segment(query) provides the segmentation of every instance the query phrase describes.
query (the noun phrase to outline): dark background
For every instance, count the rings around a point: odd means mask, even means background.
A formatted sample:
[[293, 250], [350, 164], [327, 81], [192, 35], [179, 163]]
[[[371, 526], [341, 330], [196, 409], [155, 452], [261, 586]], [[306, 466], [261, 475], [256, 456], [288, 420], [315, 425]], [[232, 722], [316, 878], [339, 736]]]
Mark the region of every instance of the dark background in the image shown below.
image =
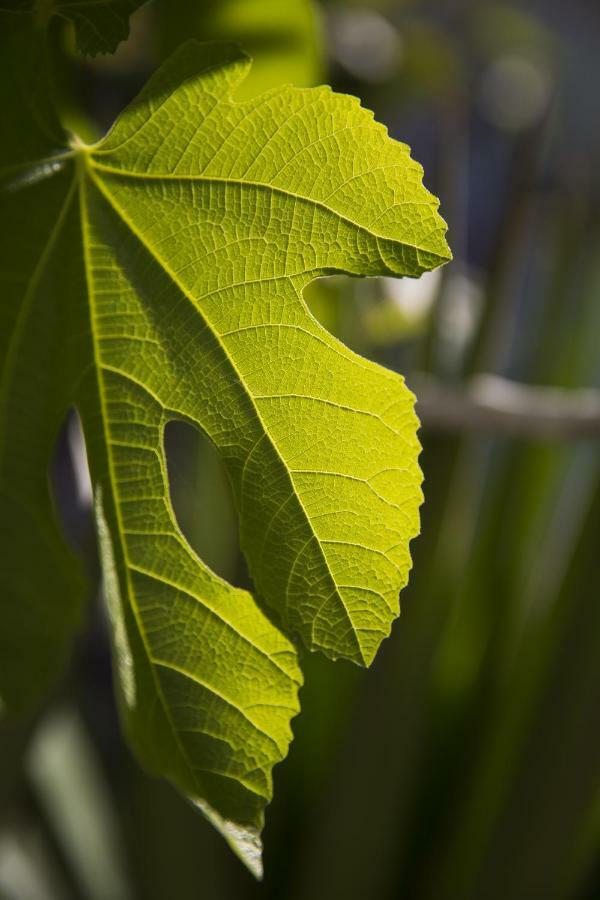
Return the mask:
[[[63, 45], [62, 104], [74, 128], [86, 135], [102, 132], [166, 53], [187, 37], [237, 39], [257, 60], [245, 95], [288, 81], [305, 86], [328, 81], [338, 90], [356, 94], [425, 167], [425, 183], [441, 200], [455, 262], [417, 282], [334, 277], [314, 284], [305, 292], [315, 315], [354, 349], [405, 374], [421, 402], [425, 503], [410, 585], [402, 594], [402, 615], [369, 671], [305, 654], [305, 679], [290, 757], [275, 770], [275, 798], [267, 813], [264, 883], [257, 885], [214, 830], [168, 786], [143, 774], [122, 741], [113, 700], [108, 644], [100, 597], [96, 597], [63, 685], [34, 719], [0, 732], [0, 896], [13, 900], [272, 900], [392, 900], [598, 900], [600, 896], [600, 511], [598, 435], [600, 371], [600, 5], [592, 0], [312, 3], [302, 0], [165, 1], [144, 6], [134, 17], [132, 35], [114, 57], [78, 61], [68, 32], [55, 37]], [[173, 501], [184, 532], [211, 566], [235, 583], [246, 584], [229, 490], [213, 452], [192, 430], [172, 425], [167, 441]], [[94, 570], [95, 559], [77, 424], [71, 421], [58, 444], [53, 477], [66, 527]]]

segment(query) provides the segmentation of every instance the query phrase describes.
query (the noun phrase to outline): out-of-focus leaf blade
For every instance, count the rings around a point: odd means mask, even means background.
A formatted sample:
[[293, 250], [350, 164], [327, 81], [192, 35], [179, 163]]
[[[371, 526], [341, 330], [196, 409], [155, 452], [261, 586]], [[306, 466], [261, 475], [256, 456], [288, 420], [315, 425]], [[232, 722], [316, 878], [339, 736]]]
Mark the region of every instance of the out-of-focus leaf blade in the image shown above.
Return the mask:
[[0, 79], [3, 132], [0, 148], [1, 210], [3, 225], [0, 252], [0, 538], [0, 568], [2, 583], [0, 594], [0, 697], [4, 708], [17, 711], [28, 707], [51, 683], [64, 662], [66, 648], [78, 621], [82, 584], [79, 570], [69, 553], [57, 527], [48, 487], [47, 470], [56, 436], [64, 415], [73, 370], [62, 350], [69, 325], [67, 309], [43, 301], [59, 292], [68, 292], [78, 272], [77, 257], [68, 256], [58, 265], [55, 259], [60, 239], [64, 199], [69, 183], [62, 172], [60, 148], [65, 139], [53, 113], [48, 91], [47, 62], [40, 36], [31, 30], [29, 18], [0, 13], [0, 59], [10, 77]]
[[159, 20], [161, 44], [170, 53], [191, 36], [206, 41], [234, 41], [254, 59], [252, 69], [236, 91], [237, 97], [243, 99], [286, 83], [301, 87], [310, 87], [320, 82], [322, 75], [322, 30], [317, 8], [311, 0], [289, 0], [284, 4], [275, 3], [270, 0], [206, 0], [201, 5], [192, 0], [159, 0], [156, 11]]
[[[40, 31], [54, 18], [70, 21], [74, 27], [77, 46], [81, 53], [94, 56], [99, 53], [113, 53], [120, 42], [129, 36], [129, 19], [132, 13], [146, 1], [144, 0], [11, 0], [1, 0], [0, 5], [0, 13], [5, 12], [13, 18], [34, 20]], [[19, 68], [26, 69], [22, 63]]]

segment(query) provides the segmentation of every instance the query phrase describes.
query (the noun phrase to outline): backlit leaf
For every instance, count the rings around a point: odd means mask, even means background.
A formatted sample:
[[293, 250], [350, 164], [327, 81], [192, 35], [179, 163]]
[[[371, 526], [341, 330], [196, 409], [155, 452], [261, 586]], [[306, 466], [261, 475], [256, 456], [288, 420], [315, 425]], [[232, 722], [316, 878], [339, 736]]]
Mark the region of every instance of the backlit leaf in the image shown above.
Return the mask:
[[[301, 676], [292, 639], [299, 638], [310, 649], [369, 665], [398, 612], [398, 594], [409, 576], [409, 541], [417, 534], [421, 487], [413, 398], [400, 377], [353, 354], [322, 328], [306, 309], [301, 292], [310, 279], [338, 271], [359, 275], [416, 276], [450, 258], [436, 201], [422, 186], [420, 167], [354, 99], [326, 89], [280, 88], [241, 104], [229, 96], [250, 65], [236, 46], [191, 42], [183, 46], [152, 79], [100, 144], [88, 147], [75, 138], [62, 150], [50, 137], [42, 159], [5, 167], [2, 186], [3, 213], [11, 223], [0, 266], [9, 333], [2, 381], [4, 443], [0, 445], [0, 485], [20, 497], [23, 479], [38, 479], [27, 505], [45, 535], [52, 528], [41, 468], [65, 408], [74, 404], [80, 412], [87, 444], [123, 718], [132, 744], [149, 769], [168, 777], [217, 825], [255, 873], [260, 869], [260, 833], [271, 790], [271, 767], [286, 755]], [[186, 544], [171, 509], [163, 443], [165, 425], [177, 418], [203, 429], [221, 454], [233, 487], [244, 551], [257, 595], [232, 587], [210, 571]], [[18, 532], [9, 551], [23, 566], [32, 538]], [[49, 581], [45, 603], [60, 603], [59, 590]], [[45, 592], [32, 573], [28, 591]]]

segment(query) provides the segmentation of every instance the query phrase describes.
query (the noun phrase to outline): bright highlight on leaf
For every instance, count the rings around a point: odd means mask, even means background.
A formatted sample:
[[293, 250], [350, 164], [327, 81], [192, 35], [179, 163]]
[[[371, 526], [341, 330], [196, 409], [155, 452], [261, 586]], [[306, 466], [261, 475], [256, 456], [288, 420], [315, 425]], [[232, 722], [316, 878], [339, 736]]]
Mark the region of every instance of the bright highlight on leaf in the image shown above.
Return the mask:
[[[450, 258], [436, 201], [422, 186], [420, 167], [353, 98], [318, 89], [281, 88], [242, 104], [230, 98], [250, 63], [236, 47], [189, 42], [166, 63], [98, 145], [87, 147], [74, 140], [62, 151], [45, 128], [31, 144], [41, 158], [4, 161], [1, 196], [12, 234], [0, 251], [3, 300], [0, 468], [0, 489], [13, 506], [0, 519], [3, 530], [16, 520], [18, 528], [0, 554], [23, 560], [34, 542], [49, 549], [24, 587], [9, 577], [9, 597], [44, 609], [68, 607], [71, 588], [50, 578], [52, 559], [65, 556], [48, 498], [44, 469], [57, 427], [67, 406], [76, 404], [84, 426], [94, 489], [98, 530], [124, 721], [131, 741], [147, 767], [171, 779], [218, 827], [254, 872], [260, 872], [260, 833], [271, 792], [271, 769], [287, 753], [301, 676], [292, 639], [297, 635], [308, 648], [368, 666], [398, 613], [398, 594], [409, 576], [409, 541], [418, 533], [421, 487], [413, 398], [400, 377], [355, 355], [322, 328], [303, 303], [302, 290], [311, 279], [330, 273], [416, 276]], [[165, 425], [178, 417], [202, 429], [219, 449], [231, 480], [240, 521], [241, 540], [258, 597], [227, 585], [201, 562], [183, 539], [170, 506], [163, 442]], [[10, 703], [28, 659], [44, 636], [35, 632], [21, 658], [0, 669], [0, 691]]]

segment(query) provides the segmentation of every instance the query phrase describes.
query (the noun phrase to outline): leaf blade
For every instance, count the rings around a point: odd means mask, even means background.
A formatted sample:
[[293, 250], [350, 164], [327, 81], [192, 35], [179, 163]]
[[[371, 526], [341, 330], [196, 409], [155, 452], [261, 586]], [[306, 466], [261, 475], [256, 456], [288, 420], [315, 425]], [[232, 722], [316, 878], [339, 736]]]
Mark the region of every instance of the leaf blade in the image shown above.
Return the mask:
[[[65, 299], [54, 286], [47, 303], [69, 310], [64, 331], [74, 372], [60, 401], [77, 404], [86, 434], [122, 716], [131, 743], [148, 768], [171, 779], [216, 825], [257, 874], [264, 809], [272, 794], [271, 769], [287, 752], [302, 677], [290, 633], [299, 634], [308, 647], [368, 665], [398, 612], [398, 594], [410, 571], [409, 540], [418, 532], [421, 495], [414, 399], [400, 377], [358, 357], [333, 338], [308, 312], [301, 292], [310, 279], [330, 273], [414, 275], [449, 258], [436, 201], [422, 188], [420, 168], [355, 101], [324, 90], [278, 90], [240, 105], [227, 96], [249, 64], [236, 48], [191, 43], [161, 70], [100, 144], [88, 148], [76, 141], [47, 179], [53, 185], [64, 171], [75, 174], [79, 205], [71, 223], [78, 277]], [[182, 536], [171, 507], [164, 453], [164, 428], [177, 417], [205, 431], [224, 458], [240, 517], [241, 538], [259, 599], [224, 582], [199, 560]], [[58, 271], [67, 256], [61, 246]]]
[[[245, 401], [230, 399], [231, 406], [250, 403], [257, 426], [257, 467], [251, 454], [244, 458], [242, 480], [230, 471], [241, 516], [242, 544], [260, 594], [309, 645], [368, 665], [397, 612], [397, 593], [406, 582], [409, 566], [408, 543], [418, 530], [417, 508], [421, 499], [412, 397], [400, 378], [355, 356], [332, 339], [309, 315], [300, 296], [303, 286], [312, 278], [336, 269], [356, 274], [413, 273], [445, 259], [444, 222], [435, 218], [437, 203], [420, 185], [420, 168], [411, 162], [406, 148], [393, 142], [352, 99], [317, 90], [280, 89], [243, 105], [222, 98], [247, 69], [247, 60], [236, 48], [188, 43], [148, 85], [128, 117], [127, 112], [102, 143], [91, 150], [90, 175], [119, 216], [198, 314], [221, 348], [234, 382], [241, 386]], [[385, 153], [395, 177], [403, 173], [398, 195], [388, 198], [372, 184], [374, 197], [385, 201], [375, 212], [379, 234], [366, 223], [362, 190], [348, 216], [342, 200], [349, 179], [335, 168], [347, 148], [340, 148], [327, 177], [300, 196], [295, 189], [306, 169], [297, 146], [273, 176], [255, 168], [286, 129], [293, 105], [316, 121], [324, 121], [335, 136], [340, 117], [353, 151], [363, 141], [366, 120], [374, 132], [375, 154]], [[328, 433], [336, 450], [345, 433], [351, 446], [369, 440], [372, 466], [334, 466], [331, 451], [309, 453], [301, 444], [316, 437], [309, 419], [320, 420], [320, 441]], [[315, 512], [315, 519], [347, 515], [347, 529], [315, 528], [302, 499], [319, 493], [331, 496], [335, 478], [339, 508]], [[301, 356], [327, 368], [327, 390], [310, 393], [313, 372], [298, 371]], [[364, 167], [349, 180], [362, 187], [389, 167]], [[321, 570], [322, 585], [315, 591], [295, 569]], [[193, 134], [186, 125], [182, 136], [167, 123], [187, 119], [187, 103], [194, 111]], [[251, 165], [238, 147], [231, 162], [222, 147], [232, 147], [232, 133], [242, 148], [251, 147]], [[414, 209], [421, 222], [432, 217], [435, 225], [414, 240]], [[408, 220], [391, 222], [390, 212], [403, 204], [409, 209]], [[168, 91], [174, 68], [184, 80], [175, 97]], [[357, 528], [375, 535], [375, 544], [351, 539]], [[357, 554], [371, 576], [362, 580], [354, 575]], [[183, 233], [200, 256], [187, 255], [178, 235]], [[223, 308], [227, 291], [234, 311], [226, 326]], [[326, 102], [333, 111], [327, 119], [312, 108]], [[246, 486], [248, 471], [262, 487], [259, 493]], [[278, 572], [264, 565], [265, 555], [278, 560]], [[261, 150], [249, 138], [254, 132], [264, 136]], [[287, 445], [285, 436], [297, 429], [297, 445]], [[280, 184], [283, 168], [291, 178], [292, 188]], [[255, 539], [259, 531], [271, 537], [271, 544]], [[291, 516], [274, 526], [282, 508]], [[177, 230], [171, 228], [174, 206], [178, 209]], [[313, 147], [307, 126], [299, 131]], [[294, 365], [280, 365], [285, 352]], [[239, 313], [242, 296], [249, 314]], [[358, 118], [358, 135], [348, 115]], [[290, 539], [300, 528], [301, 542]], [[267, 485], [264, 472], [275, 473]], [[253, 361], [266, 360], [261, 371]], [[158, 145], [150, 136], [161, 133]]]

